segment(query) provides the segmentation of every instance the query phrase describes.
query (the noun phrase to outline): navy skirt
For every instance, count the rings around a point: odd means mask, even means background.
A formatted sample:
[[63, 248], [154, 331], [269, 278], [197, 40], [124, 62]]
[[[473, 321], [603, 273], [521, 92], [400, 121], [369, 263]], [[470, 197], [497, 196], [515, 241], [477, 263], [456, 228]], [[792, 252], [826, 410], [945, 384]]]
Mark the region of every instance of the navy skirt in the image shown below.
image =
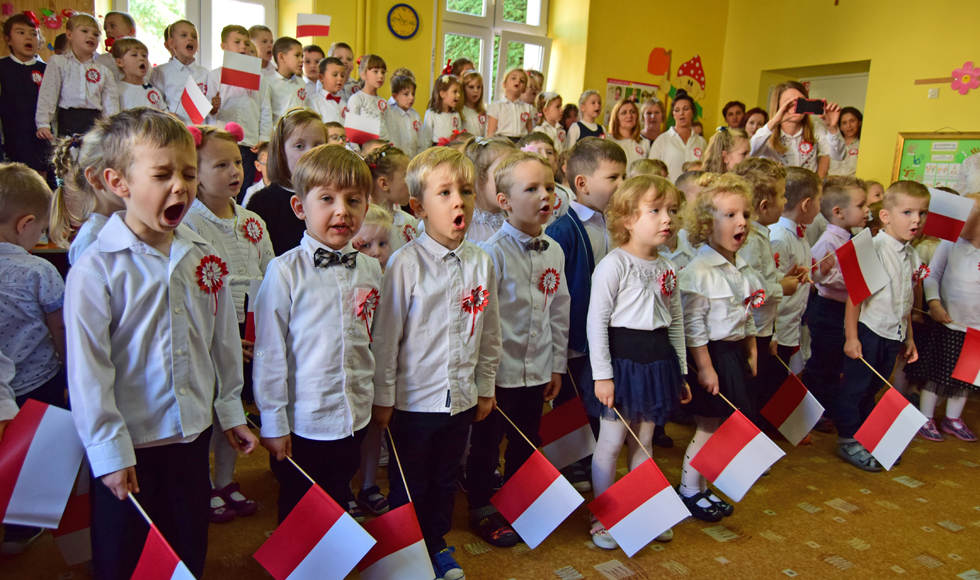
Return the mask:
[[[680, 404], [679, 397], [682, 389], [683, 379], [678, 358], [672, 345], [666, 328], [649, 331], [615, 327], [609, 327], [609, 344], [612, 361], [615, 389], [615, 407], [627, 422], [644, 421], [664, 425]], [[582, 380], [583, 401], [587, 412], [590, 416], [613, 420], [618, 420], [617, 414], [596, 399], [591, 365], [586, 365]]]
[[959, 359], [967, 333], [951, 329], [941, 324], [929, 320], [925, 323], [926, 329], [920, 331], [918, 326], [912, 330], [919, 357], [916, 362], [906, 365], [905, 372], [910, 377], [927, 381], [921, 387], [942, 397], [955, 397], [980, 390], [977, 386], [951, 377]]
[[[749, 381], [750, 372], [743, 342], [744, 341], [712, 341], [707, 344], [708, 351], [719, 382], [719, 392], [723, 395], [744, 414], [749, 417], [754, 417], [754, 397], [750, 396]], [[686, 410], [696, 416], [719, 418], [726, 418], [732, 414], [733, 409], [721, 396], [709, 394], [698, 382], [697, 367], [692, 356], [688, 353], [688, 372], [687, 381], [692, 393], [692, 399]]]

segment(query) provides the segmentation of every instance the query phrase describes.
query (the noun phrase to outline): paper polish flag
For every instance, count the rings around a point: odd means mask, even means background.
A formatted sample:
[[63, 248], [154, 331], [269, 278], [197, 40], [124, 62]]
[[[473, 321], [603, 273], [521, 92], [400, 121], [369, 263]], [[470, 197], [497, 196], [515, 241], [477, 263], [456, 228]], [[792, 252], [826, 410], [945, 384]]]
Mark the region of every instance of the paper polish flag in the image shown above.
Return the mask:
[[931, 197], [927, 219], [922, 231], [923, 235], [932, 236], [951, 241], [956, 242], [975, 203], [972, 199], [967, 198], [940, 190], [932, 188], [928, 188]]
[[189, 76], [185, 85], [181, 98], [181, 103], [193, 124], [197, 125], [203, 124], [205, 118], [212, 108], [211, 103], [202, 92], [192, 76]]
[[92, 560], [90, 525], [91, 517], [89, 496], [87, 492], [83, 494], [73, 495], [68, 501], [59, 528], [52, 532], [55, 542], [68, 565], [74, 565]]
[[928, 419], [894, 388], [889, 388], [855, 435], [855, 439], [865, 447], [886, 470], [890, 470], [894, 463]]
[[331, 16], [327, 15], [313, 14], [297, 14], [297, 26], [296, 37], [328, 36], [331, 22]]
[[589, 509], [607, 529], [629, 558], [662, 533], [691, 515], [689, 511], [652, 460], [648, 459], [631, 471], [588, 505]]
[[262, 61], [258, 58], [247, 55], [224, 51], [220, 84], [234, 86], [250, 90], [260, 90]]
[[317, 485], [313, 485], [267, 541], [259, 549], [253, 556], [276, 580], [342, 580], [369, 551], [376, 542], [356, 521]]
[[539, 432], [542, 441], [541, 453], [558, 469], [562, 469], [572, 463], [588, 456], [594, 452], [596, 441], [580, 397], [575, 397], [542, 416]]
[[789, 374], [781, 387], [761, 410], [761, 415], [769, 421], [791, 443], [795, 446], [809, 433], [819, 420], [825, 410], [803, 384], [795, 374]]
[[194, 580], [194, 577], [176, 554], [155, 525], [151, 525], [144, 548], [133, 574], [130, 580]]
[[246, 326], [244, 339], [254, 343], [256, 335], [255, 322], [254, 315], [256, 298], [261, 284], [261, 280], [254, 280], [250, 280], [247, 296]]
[[876, 252], [869, 228], [863, 230], [842, 246], [835, 253], [843, 276], [850, 301], [855, 305], [859, 304], [867, 298], [888, 284], [889, 279]]
[[69, 411], [32, 400], [28, 400], [5, 430], [0, 446], [0, 512], [3, 516], [3, 523], [54, 529], [58, 527], [84, 454], [84, 450]]
[[[545, 457], [536, 449], [533, 454], [490, 500], [497, 509], [531, 549], [535, 548], [569, 516], [585, 500]], [[513, 444], [526, 444], [522, 440]]]
[[413, 504], [411, 502], [364, 523], [363, 527], [377, 542], [357, 566], [361, 580], [429, 580], [435, 576]]
[[740, 501], [751, 486], [771, 465], [785, 454], [739, 411], [735, 411], [708, 440], [697, 454], [691, 461], [691, 467], [702, 474], [720, 490], [736, 502]]
[[380, 134], [380, 119], [360, 115], [348, 112], [345, 119], [345, 125], [346, 135], [349, 141], [361, 145], [368, 141], [379, 138]]
[[958, 361], [951, 375], [952, 378], [968, 383], [980, 386], [980, 330], [967, 327], [966, 336], [960, 353]]

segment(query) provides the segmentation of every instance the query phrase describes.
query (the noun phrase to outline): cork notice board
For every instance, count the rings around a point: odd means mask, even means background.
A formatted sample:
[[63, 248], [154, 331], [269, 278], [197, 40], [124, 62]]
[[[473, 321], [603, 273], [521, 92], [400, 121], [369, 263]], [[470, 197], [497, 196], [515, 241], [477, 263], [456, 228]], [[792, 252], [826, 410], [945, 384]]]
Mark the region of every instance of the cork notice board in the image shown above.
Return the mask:
[[[66, 8], [95, 15], [95, 5], [93, 0], [59, 0], [55, 2], [40, 2], [36, 0], [0, 0], [0, 7], [2, 7], [2, 14], [0, 20], [6, 20], [10, 15], [30, 11], [34, 12], [41, 24], [39, 28], [44, 39], [39, 48], [39, 54], [46, 62], [53, 53], [49, 46], [53, 46], [56, 36], [65, 32], [65, 23], [66, 19], [61, 12]], [[56, 17], [60, 17], [60, 28], [52, 29], [45, 25], [45, 17], [41, 10], [47, 10], [53, 12]], [[4, 43], [0, 43], [0, 56], [6, 56], [10, 54], [8, 46]], [[97, 17], [101, 21], [101, 17]]]

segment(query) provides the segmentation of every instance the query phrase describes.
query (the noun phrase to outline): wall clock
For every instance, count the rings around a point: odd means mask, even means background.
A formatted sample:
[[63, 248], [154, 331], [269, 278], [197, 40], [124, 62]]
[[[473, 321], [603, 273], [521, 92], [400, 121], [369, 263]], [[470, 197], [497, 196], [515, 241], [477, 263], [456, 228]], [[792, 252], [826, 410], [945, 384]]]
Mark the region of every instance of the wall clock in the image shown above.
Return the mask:
[[401, 39], [408, 39], [413, 37], [417, 32], [419, 28], [419, 17], [415, 9], [408, 5], [403, 4], [397, 4], [390, 9], [387, 18], [388, 27], [393, 35]]

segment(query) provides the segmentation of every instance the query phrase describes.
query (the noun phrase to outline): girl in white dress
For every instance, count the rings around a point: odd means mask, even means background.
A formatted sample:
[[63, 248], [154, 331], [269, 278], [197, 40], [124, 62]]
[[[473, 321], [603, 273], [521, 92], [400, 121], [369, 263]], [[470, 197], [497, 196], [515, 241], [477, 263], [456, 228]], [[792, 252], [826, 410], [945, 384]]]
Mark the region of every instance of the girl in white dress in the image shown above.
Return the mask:
[[462, 131], [462, 120], [457, 108], [461, 95], [461, 86], [457, 77], [447, 74], [443, 74], [436, 79], [424, 118], [422, 129], [419, 136], [419, 148], [423, 150], [434, 145], [442, 146], [448, 144], [456, 134]]

